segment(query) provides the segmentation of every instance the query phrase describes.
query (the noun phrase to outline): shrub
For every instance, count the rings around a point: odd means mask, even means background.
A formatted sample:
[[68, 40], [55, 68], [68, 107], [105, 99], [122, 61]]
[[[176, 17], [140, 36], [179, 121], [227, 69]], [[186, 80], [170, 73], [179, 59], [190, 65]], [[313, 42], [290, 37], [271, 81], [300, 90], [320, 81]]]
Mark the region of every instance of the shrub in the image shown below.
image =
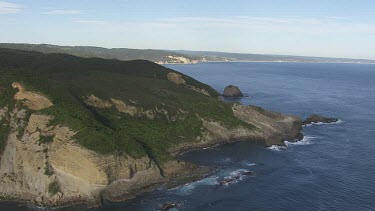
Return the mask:
[[52, 142], [54, 137], [52, 136], [40, 136], [39, 143], [44, 144], [48, 144]]
[[60, 191], [60, 186], [58, 182], [57, 181], [53, 181], [55, 182], [50, 183], [48, 187], [48, 191], [51, 196], [55, 195], [56, 194]]

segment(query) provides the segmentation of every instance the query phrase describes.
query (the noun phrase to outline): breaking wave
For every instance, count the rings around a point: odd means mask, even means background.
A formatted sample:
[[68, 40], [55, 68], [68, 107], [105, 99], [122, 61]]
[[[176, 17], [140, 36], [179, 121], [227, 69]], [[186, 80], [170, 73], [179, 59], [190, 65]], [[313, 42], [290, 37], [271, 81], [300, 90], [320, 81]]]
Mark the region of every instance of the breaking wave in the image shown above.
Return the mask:
[[294, 142], [286, 141], [284, 142], [287, 147], [295, 145], [308, 145], [313, 143], [310, 141], [319, 137], [311, 136], [304, 136], [304, 138], [302, 140]]
[[223, 177], [219, 182], [220, 185], [225, 185], [225, 186], [236, 183], [243, 180], [247, 177], [255, 175], [255, 173], [256, 172], [245, 169], [237, 169], [237, 170], [230, 172], [228, 176]]
[[304, 125], [306, 127], [314, 125], [329, 125], [336, 124], [340, 124], [344, 122], [343, 120], [339, 119], [338, 121], [330, 123], [326, 123], [322, 122], [312, 123]]
[[191, 194], [194, 189], [199, 186], [204, 185], [208, 186], [217, 185], [219, 184], [218, 179], [220, 177], [216, 176], [212, 176], [210, 177], [204, 178], [204, 179], [189, 183], [179, 187], [171, 189], [173, 192], [174, 190], [176, 194], [181, 195], [187, 195]]
[[258, 165], [255, 163], [245, 163], [245, 165], [250, 167], [253, 166]]
[[267, 149], [275, 151], [281, 151], [286, 149], [288, 147], [284, 146], [273, 145], [269, 147], [267, 147]]

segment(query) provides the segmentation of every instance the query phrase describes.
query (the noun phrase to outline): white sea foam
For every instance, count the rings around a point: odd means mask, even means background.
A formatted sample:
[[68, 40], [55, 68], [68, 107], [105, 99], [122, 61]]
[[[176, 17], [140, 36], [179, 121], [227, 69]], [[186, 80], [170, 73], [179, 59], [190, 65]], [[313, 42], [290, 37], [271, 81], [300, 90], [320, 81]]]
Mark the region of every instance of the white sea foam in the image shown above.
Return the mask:
[[239, 176], [240, 175], [245, 172], [246, 172], [250, 171], [246, 169], [237, 169], [237, 170], [230, 172], [230, 174], [229, 175], [233, 177]]
[[327, 125], [336, 124], [340, 124], [344, 122], [343, 120], [339, 119], [338, 121], [330, 123], [326, 123], [322, 122], [312, 123], [304, 125], [306, 127], [314, 125]]
[[230, 172], [228, 176], [223, 177], [220, 181], [220, 184], [225, 186], [236, 183], [243, 180], [250, 175], [248, 174], [253, 172], [252, 171], [245, 169], [237, 169], [237, 170]]
[[302, 140], [294, 142], [286, 141], [284, 141], [285, 145], [288, 147], [294, 145], [307, 145], [311, 144], [311, 140], [316, 139], [314, 138], [318, 138], [314, 136], [304, 136], [304, 138]]
[[344, 122], [344, 121], [340, 119], [336, 122], [330, 124], [340, 124]]
[[283, 146], [273, 145], [269, 147], [266, 148], [274, 151], [280, 151], [286, 149], [286, 146]]
[[250, 167], [253, 166], [258, 165], [255, 163], [246, 163], [245, 165]]
[[181, 195], [187, 195], [191, 194], [196, 187], [203, 185], [210, 186], [214, 185], [218, 185], [218, 177], [216, 176], [212, 176], [210, 177], [204, 178], [204, 179], [189, 183], [179, 187], [171, 189], [172, 192], [173, 190], [176, 194]]
[[227, 158], [223, 159], [223, 162], [227, 163], [232, 161], [231, 158]]

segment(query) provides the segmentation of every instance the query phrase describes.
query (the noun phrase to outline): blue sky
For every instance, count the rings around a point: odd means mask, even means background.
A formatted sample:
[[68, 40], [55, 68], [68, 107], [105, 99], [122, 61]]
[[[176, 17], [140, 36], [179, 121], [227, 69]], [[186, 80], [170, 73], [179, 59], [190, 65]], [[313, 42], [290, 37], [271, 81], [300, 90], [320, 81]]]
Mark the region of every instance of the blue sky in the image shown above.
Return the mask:
[[0, 0], [0, 42], [45, 43], [63, 45], [87, 45], [107, 47], [202, 50], [250, 53], [275, 54], [360, 58], [375, 59], [375, 1], [371, 0], [231, 0], [115, 0], [107, 1], [101, 0], [8, 0], [4, 1]]

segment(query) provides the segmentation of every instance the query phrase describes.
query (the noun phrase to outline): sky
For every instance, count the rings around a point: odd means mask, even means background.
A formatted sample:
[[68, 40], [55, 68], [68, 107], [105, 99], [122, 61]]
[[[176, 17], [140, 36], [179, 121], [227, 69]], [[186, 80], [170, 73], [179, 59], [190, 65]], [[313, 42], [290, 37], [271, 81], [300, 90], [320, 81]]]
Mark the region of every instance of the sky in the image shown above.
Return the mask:
[[161, 49], [215, 51], [247, 53], [274, 54], [375, 59], [375, 0], [233, 0], [105, 0], [0, 0], [0, 42], [11, 43], [43, 43], [61, 45], [81, 45], [98, 46], [110, 48], [120, 48]]

